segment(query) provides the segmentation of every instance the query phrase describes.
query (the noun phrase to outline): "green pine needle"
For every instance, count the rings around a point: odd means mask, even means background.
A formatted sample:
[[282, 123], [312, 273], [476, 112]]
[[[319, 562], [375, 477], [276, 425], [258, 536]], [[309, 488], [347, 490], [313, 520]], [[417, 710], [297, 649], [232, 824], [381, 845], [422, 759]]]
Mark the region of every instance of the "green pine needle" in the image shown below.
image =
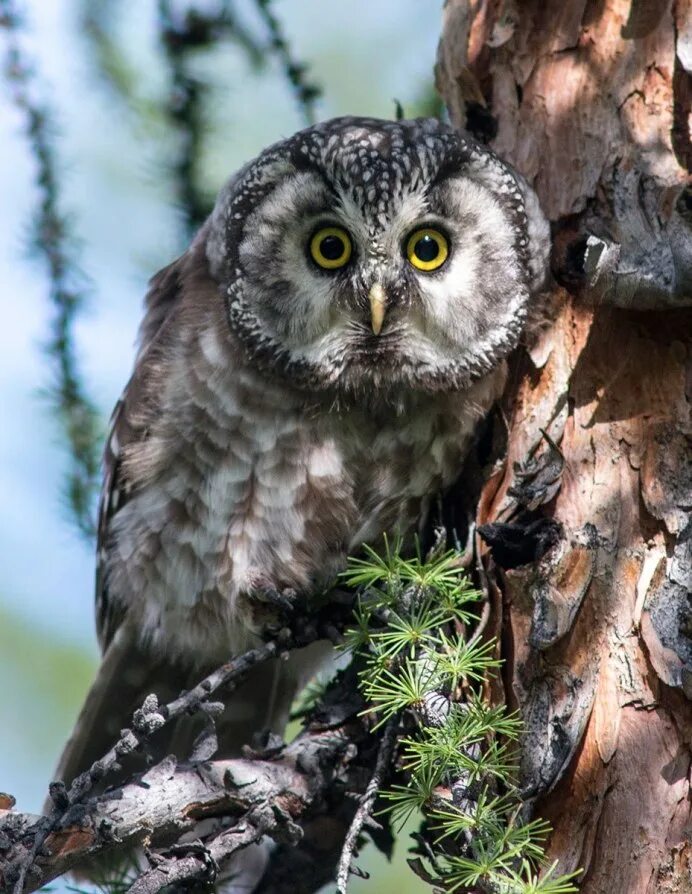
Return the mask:
[[392, 610], [387, 619], [387, 628], [372, 635], [379, 654], [393, 658], [404, 652], [408, 652], [408, 657], [413, 659], [418, 649], [422, 646], [433, 647], [439, 643], [439, 629], [454, 620], [455, 616], [442, 606], [436, 606], [432, 594], [427, 594], [412, 606], [409, 612], [405, 614]]
[[390, 789], [381, 793], [382, 797], [388, 804], [387, 810], [391, 811], [396, 829], [403, 827], [412, 815], [423, 810], [428, 804], [433, 795], [436, 788], [440, 783], [444, 774], [444, 767], [428, 765], [419, 772], [411, 775], [408, 786], [395, 785]]
[[[385, 540], [381, 554], [365, 546], [363, 558], [351, 559], [342, 579], [359, 590], [354, 626], [345, 635], [345, 646], [365, 660], [359, 677], [362, 694], [369, 704], [362, 713], [376, 715], [374, 730], [397, 716], [407, 716], [416, 729], [399, 741], [399, 765], [407, 781], [380, 793], [399, 830], [414, 813], [422, 812], [437, 837], [433, 843], [441, 848], [433, 868], [436, 883], [448, 894], [475, 891], [480, 884], [501, 894], [565, 894], [577, 890], [571, 882], [575, 875], [555, 876], [555, 865], [539, 874], [550, 825], [541, 819], [522, 823], [519, 819], [521, 800], [513, 782], [517, 773], [515, 743], [521, 733], [521, 719], [501, 706], [488, 706], [479, 693], [489, 674], [500, 666], [495, 641], [467, 641], [462, 634], [474, 618], [469, 608], [483, 597], [466, 579], [458, 554], [452, 551], [426, 561], [419, 556], [402, 558], [400, 541]], [[465, 786], [468, 792], [463, 810], [450, 802], [448, 790], [452, 786]], [[452, 697], [462, 690], [466, 701], [456, 703]]]
[[521, 864], [520, 870], [509, 874], [513, 888], [508, 889], [513, 894], [553, 894], [572, 894], [579, 890], [571, 881], [581, 875], [581, 870], [562, 876], [554, 877], [557, 867], [557, 862], [543, 870], [543, 874], [539, 877], [538, 873], [533, 871], [528, 861], [524, 860]]
[[450, 804], [447, 808], [434, 807], [428, 811], [428, 815], [432, 822], [432, 828], [440, 832], [435, 842], [440, 842], [449, 837], [456, 837], [469, 831], [488, 836], [501, 834], [505, 819], [516, 807], [516, 802], [507, 795], [491, 797], [489, 792], [486, 788], [480, 792], [471, 812], [463, 811]]
[[439, 640], [442, 650], [437, 659], [439, 671], [449, 678], [451, 689], [455, 689], [461, 680], [470, 680], [481, 682], [487, 678], [487, 670], [501, 666], [502, 661], [494, 657], [497, 643], [493, 640], [484, 643], [479, 641], [470, 645], [458, 636], [450, 638], [443, 631], [439, 631]]
[[405, 708], [420, 708], [427, 696], [436, 692], [440, 687], [442, 680], [435, 663], [406, 658], [396, 672], [383, 667], [378, 668], [371, 661], [361, 675], [361, 688], [365, 697], [372, 705], [362, 713], [376, 713], [381, 716], [375, 728], [380, 726]]
[[340, 575], [348, 586], [368, 591], [377, 608], [392, 607], [406, 588], [413, 588], [428, 594], [434, 594], [436, 607], [442, 612], [447, 613], [463, 623], [468, 623], [475, 617], [465, 608], [470, 603], [477, 603], [483, 595], [473, 588], [465, 575], [456, 551], [450, 551], [430, 562], [425, 562], [419, 557], [404, 560], [399, 553], [401, 542], [396, 540], [393, 547], [385, 536], [383, 555], [378, 554], [369, 546], [364, 547], [365, 558], [351, 558], [347, 570]]

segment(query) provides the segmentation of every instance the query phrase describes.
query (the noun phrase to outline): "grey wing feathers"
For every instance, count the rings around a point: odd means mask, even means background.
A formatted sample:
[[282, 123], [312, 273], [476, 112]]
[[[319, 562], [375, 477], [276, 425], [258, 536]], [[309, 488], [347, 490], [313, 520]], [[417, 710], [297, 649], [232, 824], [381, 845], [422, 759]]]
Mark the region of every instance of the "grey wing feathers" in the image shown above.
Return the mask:
[[149, 288], [145, 297], [145, 313], [138, 332], [138, 342], [139, 346], [136, 363], [145, 355], [155, 337], [179, 298], [182, 284], [181, 271], [188, 253], [186, 253], [156, 273], [149, 282]]
[[142, 424], [140, 411], [144, 402], [151, 403], [151, 396], [147, 393], [147, 357], [181, 295], [181, 270], [187, 253], [156, 274], [151, 280], [145, 300], [145, 314], [139, 329], [139, 348], [133, 373], [111, 417], [103, 458], [103, 477], [98, 520], [95, 600], [97, 633], [102, 650], [106, 649], [124, 618], [124, 610], [109, 599], [105, 571], [106, 548], [110, 521], [114, 513], [124, 505], [129, 495], [129, 486], [122, 475], [121, 458], [123, 449], [132, 442], [146, 437], [146, 426]]

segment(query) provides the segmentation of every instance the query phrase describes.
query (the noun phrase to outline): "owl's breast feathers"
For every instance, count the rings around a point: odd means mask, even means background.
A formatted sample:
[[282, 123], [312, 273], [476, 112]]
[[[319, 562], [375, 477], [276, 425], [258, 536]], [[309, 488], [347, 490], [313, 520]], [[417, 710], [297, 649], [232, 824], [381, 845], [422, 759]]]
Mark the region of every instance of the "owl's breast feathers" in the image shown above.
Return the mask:
[[292, 587], [306, 594], [322, 589], [343, 567], [347, 553], [387, 532], [412, 530], [423, 511], [426, 499], [454, 478], [476, 421], [495, 399], [502, 372], [480, 380], [463, 394], [410, 397], [397, 409], [334, 406], [251, 369], [228, 327], [218, 287], [209, 276], [200, 239], [190, 251], [153, 281], [136, 369], [115, 414], [107, 456], [100, 536], [99, 616], [102, 640], [108, 642], [121, 622], [133, 624], [142, 640], [169, 655], [222, 654], [246, 647], [252, 628], [246, 597], [256, 586]]

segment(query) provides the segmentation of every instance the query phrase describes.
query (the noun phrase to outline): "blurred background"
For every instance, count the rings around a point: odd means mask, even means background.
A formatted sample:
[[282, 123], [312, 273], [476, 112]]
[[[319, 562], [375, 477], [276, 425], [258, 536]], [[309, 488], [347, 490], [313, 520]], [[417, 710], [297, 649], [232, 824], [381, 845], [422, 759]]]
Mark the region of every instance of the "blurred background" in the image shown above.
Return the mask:
[[[439, 113], [431, 76], [442, 13], [437, 4], [418, 0], [336, 3], [302, 0], [242, 0], [184, 2], [104, 0], [33, 0], [14, 4], [0, 0], [0, 56], [3, 68], [0, 96], [0, 529], [0, 677], [4, 682], [0, 711], [0, 789], [13, 794], [21, 811], [39, 811], [59, 752], [75, 718], [98, 659], [93, 620], [93, 542], [75, 521], [78, 513], [88, 529], [90, 460], [88, 445], [83, 448], [85, 473], [70, 485], [71, 455], [65, 434], [65, 392], [62, 415], [55, 410], [60, 381], [56, 373], [61, 319], [73, 345], [78, 381], [94, 409], [93, 425], [100, 435], [129, 372], [147, 278], [182, 251], [217, 190], [234, 169], [266, 145], [316, 120], [349, 113], [394, 118], [398, 100], [406, 116]], [[373, 874], [371, 882], [354, 882], [354, 891], [424, 891], [405, 863], [406, 840], [402, 838], [393, 870], [371, 850], [359, 863]], [[52, 222], [68, 239], [56, 238], [69, 268], [52, 295], [46, 257], [30, 249], [37, 230]], [[39, 215], [48, 192], [38, 186], [37, 148], [46, 133], [57, 178], [56, 209]], [[33, 137], [27, 133], [27, 120], [35, 112]]]

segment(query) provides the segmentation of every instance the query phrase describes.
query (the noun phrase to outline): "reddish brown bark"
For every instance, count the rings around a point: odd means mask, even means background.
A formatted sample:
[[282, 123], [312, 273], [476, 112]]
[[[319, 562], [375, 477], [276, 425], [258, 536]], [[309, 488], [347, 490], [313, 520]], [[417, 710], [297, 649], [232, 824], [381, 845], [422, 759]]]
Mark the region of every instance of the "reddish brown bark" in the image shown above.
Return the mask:
[[563, 872], [582, 867], [582, 892], [617, 894], [692, 891], [690, 787], [692, 628], [689, 599], [692, 582], [691, 358], [692, 354], [692, 203], [687, 166], [690, 162], [690, 82], [692, 7], [689, 2], [552, 0], [517, 2], [451, 0], [446, 4], [437, 80], [457, 125], [495, 136], [490, 146], [521, 170], [534, 185], [554, 227], [554, 272], [565, 288], [554, 286], [552, 319], [517, 358], [506, 401], [510, 441], [503, 471], [488, 481], [480, 503], [478, 523], [501, 519], [511, 500], [507, 490], [516, 480], [514, 464], [548, 449], [540, 430], [547, 430], [566, 460], [560, 492], [540, 510], [563, 524], [565, 537], [538, 563], [502, 573], [485, 557], [504, 597], [495, 625], [502, 633], [507, 699], [522, 709], [526, 722], [522, 769], [527, 794], [554, 826], [548, 857], [559, 859]]

